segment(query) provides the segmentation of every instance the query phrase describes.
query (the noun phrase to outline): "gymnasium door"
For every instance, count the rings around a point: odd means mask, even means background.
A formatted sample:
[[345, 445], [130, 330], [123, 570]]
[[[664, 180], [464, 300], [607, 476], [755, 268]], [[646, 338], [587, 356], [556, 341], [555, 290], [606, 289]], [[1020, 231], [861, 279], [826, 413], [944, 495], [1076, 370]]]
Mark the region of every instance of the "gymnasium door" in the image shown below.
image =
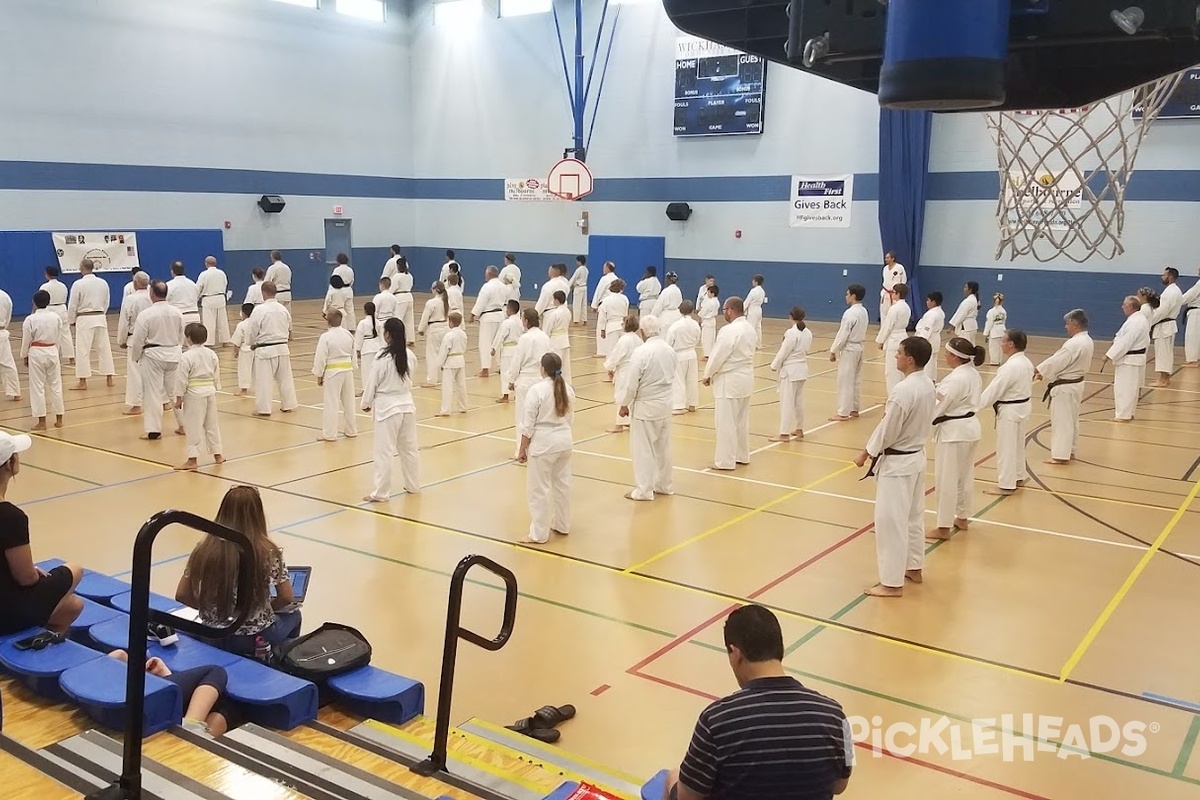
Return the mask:
[[636, 283], [641, 280], [647, 266], [655, 265], [660, 282], [665, 272], [665, 237], [651, 236], [614, 236], [590, 235], [588, 250], [589, 284], [589, 303], [601, 275], [604, 261], [612, 261], [616, 266], [616, 274], [627, 283], [625, 293], [631, 303], [637, 305]]

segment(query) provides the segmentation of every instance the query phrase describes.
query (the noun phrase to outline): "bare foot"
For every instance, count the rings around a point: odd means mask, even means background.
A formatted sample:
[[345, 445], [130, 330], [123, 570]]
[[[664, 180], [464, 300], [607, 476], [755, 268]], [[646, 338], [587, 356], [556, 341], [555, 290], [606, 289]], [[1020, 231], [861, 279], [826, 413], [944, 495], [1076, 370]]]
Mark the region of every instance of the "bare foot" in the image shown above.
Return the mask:
[[198, 468], [198, 464], [197, 459], [188, 459], [183, 465], [175, 467], [175, 471], [191, 471]]
[[672, 411], [672, 415], [684, 415], [688, 412], [687, 411], [683, 409], [676, 409]]
[[648, 501], [653, 498], [646, 498], [634, 497], [632, 491], [625, 494], [624, 497], [627, 499], [635, 501]]
[[109, 374], [106, 378], [106, 386], [113, 387], [115, 384], [114, 376]]
[[500, 404], [506, 404], [510, 403], [510, 398], [506, 395], [505, 395], [495, 400], [495, 403]]
[[1022, 479], [1016, 482], [1017, 487], [1020, 488], [1025, 486], [1026, 482], [1026, 480]]
[[995, 488], [991, 489], [985, 489], [983, 493], [993, 496], [1009, 496], [1015, 493], [1015, 489], [1008, 489]]
[[696, 412], [697, 408], [697, 407], [693, 405], [687, 407], [687, 411], [690, 412]]
[[34, 425], [31, 429], [33, 431], [43, 431], [47, 430], [47, 426], [44, 419]]
[[625, 432], [628, 428], [621, 426], [617, 426], [610, 429], [606, 432], [613, 433], [621, 433]]
[[923, 583], [923, 574], [922, 570], [906, 570], [905, 576], [906, 580], [919, 584]]
[[1067, 465], [1071, 462], [1069, 460], [1065, 460], [1050, 458], [1044, 461], [1045, 464], [1050, 465]]
[[54, 425], [55, 428], [63, 428], [64, 424], [63, 417], [60, 415], [56, 417]]
[[876, 585], [864, 591], [865, 595], [873, 597], [894, 598], [903, 596], [903, 587], [896, 588], [883, 586], [881, 583]]
[[143, 433], [139, 438], [143, 440], [156, 441], [161, 439], [161, 433], [154, 432], [156, 433]]
[[1132, 422], [1132, 418], [1126, 419], [1114, 418], [1114, 422], [1118, 423], [1125, 424]]
[[737, 467], [723, 467], [713, 464], [709, 469], [720, 471], [734, 471]]
[[792, 432], [792, 437], [795, 438], [800, 439], [804, 438], [804, 431], [799, 429]]
[[843, 422], [848, 421], [852, 418], [848, 416], [835, 415], [828, 418], [828, 421], [833, 422]]
[[141, 406], [133, 406], [122, 414], [129, 416], [141, 415], [143, 412]]
[[855, 412], [851, 412], [850, 417], [853, 418], [858, 418], [860, 415], [858, 411], [853, 411]]
[[16, 395], [9, 398], [10, 402], [18, 402], [23, 398], [19, 395]]
[[387, 502], [389, 498], [379, 498], [372, 495], [368, 495], [363, 498], [365, 502], [376, 503], [380, 503]]
[[776, 436], [768, 437], [768, 441], [772, 442], [781, 443], [786, 443], [791, 440], [791, 436], [788, 434], [781, 434]]
[[925, 535], [926, 540], [949, 540], [952, 536], [952, 529], [940, 527], [929, 532]]
[[262, 417], [270, 417], [272, 413], [268, 412], [256, 412], [255, 416]]
[[484, 369], [477, 373], [476, 377], [485, 378], [489, 377], [489, 370]]
[[179, 427], [175, 430], [175, 434], [181, 436], [186, 435], [186, 431], [183, 427]]
[[1200, 362], [1187, 362], [1183, 365], [1188, 368], [1195, 368], [1200, 367]]
[[217, 464], [221, 464], [225, 462], [225, 458], [220, 454], [214, 454], [214, 462]]
[[440, 417], [451, 417], [450, 413], [439, 413], [435, 416]]
[[962, 518], [956, 518], [953, 523], [953, 528], [960, 530], [965, 531], [969, 529], [969, 520]]
[[70, 387], [69, 391], [86, 391], [88, 387], [87, 388], [86, 380], [81, 380], [76, 386]]

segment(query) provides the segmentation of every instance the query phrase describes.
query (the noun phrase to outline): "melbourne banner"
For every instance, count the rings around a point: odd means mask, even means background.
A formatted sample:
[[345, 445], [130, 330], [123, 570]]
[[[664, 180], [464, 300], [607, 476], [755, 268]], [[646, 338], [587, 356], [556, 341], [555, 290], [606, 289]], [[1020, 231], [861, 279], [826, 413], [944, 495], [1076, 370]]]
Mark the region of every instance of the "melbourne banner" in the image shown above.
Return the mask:
[[793, 176], [789, 204], [789, 223], [790, 227], [815, 228], [850, 228], [853, 190], [853, 174], [826, 177]]
[[556, 201], [560, 199], [550, 192], [545, 181], [533, 178], [525, 179], [505, 179], [505, 201]]
[[135, 233], [130, 232], [88, 232], [84, 233], [52, 233], [52, 239], [62, 272], [76, 273], [80, 271], [80, 262], [84, 259], [92, 260], [95, 272], [128, 272], [139, 264]]

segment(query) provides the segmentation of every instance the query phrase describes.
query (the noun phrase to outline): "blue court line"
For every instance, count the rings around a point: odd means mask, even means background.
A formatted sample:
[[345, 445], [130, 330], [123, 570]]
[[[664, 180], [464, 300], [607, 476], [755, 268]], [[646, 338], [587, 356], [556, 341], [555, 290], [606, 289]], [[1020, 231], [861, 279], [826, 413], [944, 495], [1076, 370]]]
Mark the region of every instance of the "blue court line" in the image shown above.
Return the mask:
[[28, 506], [82, 494], [98, 491], [104, 489], [118, 487], [160, 477], [175, 473], [170, 468], [164, 467], [166, 471], [123, 481], [111, 484], [99, 485], [38, 499], [22, 502], [21, 506]]
[[1143, 692], [1141, 696], [1150, 699], [1200, 713], [1200, 704], [1190, 702], [1148, 692]]

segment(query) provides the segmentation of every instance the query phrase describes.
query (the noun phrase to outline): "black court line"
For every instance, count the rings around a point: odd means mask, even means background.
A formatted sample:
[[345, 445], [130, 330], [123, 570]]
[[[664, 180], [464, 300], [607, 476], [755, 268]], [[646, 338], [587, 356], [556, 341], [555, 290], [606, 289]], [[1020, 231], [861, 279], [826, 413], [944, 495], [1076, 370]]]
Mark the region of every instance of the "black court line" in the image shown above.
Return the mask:
[[1200, 455], [1196, 459], [1184, 474], [1180, 481], [1189, 482], [1193, 480], [1193, 476], [1197, 469], [1200, 468]]
[[0, 750], [27, 764], [34, 769], [66, 787], [86, 797], [98, 788], [91, 782], [48, 758], [42, 754], [21, 745], [6, 736], [0, 736]]

